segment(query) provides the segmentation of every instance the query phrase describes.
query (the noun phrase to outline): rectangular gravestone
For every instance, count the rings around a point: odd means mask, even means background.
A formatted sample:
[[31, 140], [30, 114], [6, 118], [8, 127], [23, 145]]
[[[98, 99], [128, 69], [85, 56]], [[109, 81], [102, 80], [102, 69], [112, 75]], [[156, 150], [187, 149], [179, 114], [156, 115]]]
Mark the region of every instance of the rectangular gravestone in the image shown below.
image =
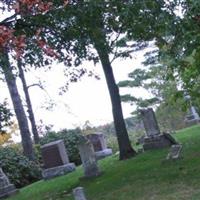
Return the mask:
[[95, 153], [97, 160], [102, 159], [108, 156], [112, 155], [112, 149], [108, 148], [107, 147], [106, 141], [104, 135], [101, 133], [93, 133], [95, 134], [90, 134], [86, 135], [86, 138], [92, 143]]
[[44, 169], [42, 173], [43, 174], [43, 178], [46, 179], [53, 178], [53, 177], [62, 175], [70, 172], [75, 170], [75, 166], [74, 163], [69, 163], [68, 155], [67, 154], [63, 140], [56, 140], [58, 141], [51, 142], [42, 146], [41, 148], [41, 152], [44, 164]]
[[152, 108], [150, 108], [146, 109], [140, 110], [142, 119], [146, 133], [146, 137], [145, 135], [144, 140], [143, 146], [144, 150], [152, 149], [156, 149], [163, 148], [170, 146], [173, 144], [177, 144], [177, 143], [173, 137], [170, 134], [166, 133], [161, 134], [157, 121], [155, 114]]
[[54, 167], [63, 165], [69, 163], [69, 160], [65, 149], [64, 142], [61, 140], [57, 140], [59, 141], [51, 142], [42, 146], [41, 148], [42, 156], [44, 164], [44, 167], [45, 169]]
[[79, 152], [81, 159], [84, 172], [84, 177], [81, 178], [89, 178], [99, 176], [101, 173], [98, 167], [96, 158], [93, 146], [90, 142], [90, 141], [83, 137], [78, 145]]
[[175, 160], [180, 158], [181, 157], [182, 145], [178, 144], [180, 145], [172, 145], [170, 149], [170, 151], [167, 156], [166, 159], [167, 160]]
[[75, 200], [87, 200], [85, 194], [83, 187], [78, 187], [74, 189], [73, 188], [73, 193]]
[[149, 137], [155, 136], [160, 134], [160, 131], [157, 121], [155, 114], [152, 108], [147, 108], [149, 109], [143, 110], [145, 109], [141, 110], [141, 115], [143, 122], [146, 133], [146, 136]]
[[86, 135], [86, 138], [93, 144], [94, 150], [95, 152], [103, 150], [107, 148], [107, 147], [104, 136], [102, 133], [93, 133], [95, 134], [90, 134]]

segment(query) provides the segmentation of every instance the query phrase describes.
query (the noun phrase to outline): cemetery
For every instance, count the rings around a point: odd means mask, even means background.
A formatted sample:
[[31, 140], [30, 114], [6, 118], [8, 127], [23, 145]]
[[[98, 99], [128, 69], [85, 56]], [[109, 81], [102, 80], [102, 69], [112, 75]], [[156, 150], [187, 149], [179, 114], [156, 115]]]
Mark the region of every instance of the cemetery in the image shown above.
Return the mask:
[[[92, 167], [91, 171], [99, 172], [99, 170], [103, 172], [100, 176], [95, 176], [92, 178], [81, 178], [87, 175], [87, 167], [89, 163], [86, 161], [86, 169], [82, 166], [77, 166], [76, 171], [47, 180], [37, 182], [27, 187], [22, 188], [15, 196], [11, 196], [8, 200], [23, 200], [28, 199], [33, 200], [37, 199], [40, 200], [52, 198], [54, 199], [85, 200], [95, 199], [96, 200], [103, 200], [144, 199], [148, 199], [151, 195], [155, 200], [187, 199], [200, 198], [200, 191], [198, 185], [200, 177], [197, 166], [200, 164], [199, 158], [199, 154], [196, 150], [200, 144], [199, 128], [198, 124], [189, 128], [178, 131], [173, 137], [181, 143], [183, 151], [181, 153], [181, 159], [176, 160], [176, 162], [161, 162], [166, 158], [170, 151], [170, 147], [162, 149], [155, 149], [150, 151], [146, 151], [131, 159], [124, 161], [118, 161], [117, 155], [107, 157], [98, 161], [98, 165], [95, 164], [94, 160], [94, 150], [91, 144], [86, 147], [84, 142], [80, 148], [93, 154], [91, 161]], [[177, 156], [177, 151], [172, 155]], [[86, 154], [83, 159], [88, 159]]]
[[170, 0], [136, 0], [118, 1], [88, 0], [84, 1], [76, 0], [0, 0], [0, 87], [1, 91], [0, 100], [0, 199], [5, 200], [200, 200], [200, 54], [200, 45], [199, 41], [200, 33], [200, 1], [196, 0], [191, 1], [187, 0], [174, 1]]

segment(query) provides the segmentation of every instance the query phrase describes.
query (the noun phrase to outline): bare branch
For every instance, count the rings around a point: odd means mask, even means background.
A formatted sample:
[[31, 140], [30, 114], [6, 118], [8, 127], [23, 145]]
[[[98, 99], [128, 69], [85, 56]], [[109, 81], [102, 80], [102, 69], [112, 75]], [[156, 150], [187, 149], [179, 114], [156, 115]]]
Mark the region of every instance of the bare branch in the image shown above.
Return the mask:
[[41, 84], [37, 83], [33, 84], [32, 84], [28, 86], [27, 87], [28, 90], [30, 87], [38, 86], [40, 89], [44, 90], [43, 86]]
[[17, 14], [16, 13], [11, 16], [6, 18], [0, 22], [0, 25], [8, 25], [12, 23], [13, 22], [15, 21], [12, 19], [16, 18]]

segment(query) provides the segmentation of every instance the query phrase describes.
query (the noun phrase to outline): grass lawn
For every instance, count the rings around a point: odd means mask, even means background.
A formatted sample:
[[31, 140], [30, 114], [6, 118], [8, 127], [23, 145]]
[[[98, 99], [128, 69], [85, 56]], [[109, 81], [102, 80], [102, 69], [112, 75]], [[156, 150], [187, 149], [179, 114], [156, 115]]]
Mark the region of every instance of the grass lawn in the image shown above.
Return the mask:
[[72, 200], [73, 198], [71, 192], [74, 187], [79, 186], [84, 186], [88, 200], [200, 200], [200, 126], [193, 126], [193, 127], [182, 130], [176, 133], [175, 137], [183, 146], [183, 159], [175, 161], [161, 162], [165, 158], [168, 152], [168, 149], [148, 151], [133, 158], [125, 161], [118, 161], [118, 156], [112, 156], [99, 162], [100, 167], [104, 173], [100, 177], [89, 180], [83, 180], [79, 181], [79, 177], [83, 175], [82, 168], [78, 167], [76, 171], [70, 174], [47, 181], [40, 181], [33, 184], [20, 190], [20, 193], [8, 199], [11, 200]]

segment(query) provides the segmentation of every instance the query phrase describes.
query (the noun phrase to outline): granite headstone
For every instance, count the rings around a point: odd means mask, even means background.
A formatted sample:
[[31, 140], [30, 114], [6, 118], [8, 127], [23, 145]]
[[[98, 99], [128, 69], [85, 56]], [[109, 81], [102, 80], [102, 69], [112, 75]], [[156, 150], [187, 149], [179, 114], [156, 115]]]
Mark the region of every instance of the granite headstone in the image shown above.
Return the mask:
[[54, 177], [57, 176], [63, 175], [67, 173], [71, 172], [75, 170], [75, 166], [74, 163], [69, 163], [68, 155], [67, 154], [63, 140], [56, 140], [58, 141], [51, 142], [42, 146], [41, 149], [42, 156], [44, 164], [44, 169], [42, 173], [44, 179], [49, 179]]
[[106, 141], [104, 135], [101, 133], [93, 133], [95, 134], [90, 134], [85, 137], [92, 143], [95, 153], [97, 160], [104, 158], [108, 156], [112, 155], [112, 149], [108, 148], [107, 147]]
[[161, 133], [159, 128], [155, 114], [152, 108], [147, 108], [149, 109], [145, 109], [141, 110], [141, 115], [146, 133], [146, 137], [145, 135], [144, 140], [143, 146], [144, 150], [152, 149], [156, 149], [163, 148], [170, 146], [174, 144], [177, 144], [176, 140], [168, 133]]
[[79, 152], [81, 159], [84, 172], [84, 177], [81, 178], [87, 178], [99, 176], [101, 173], [98, 166], [94, 150], [93, 146], [89, 140], [87, 138], [83, 137], [80, 141], [78, 146]]

